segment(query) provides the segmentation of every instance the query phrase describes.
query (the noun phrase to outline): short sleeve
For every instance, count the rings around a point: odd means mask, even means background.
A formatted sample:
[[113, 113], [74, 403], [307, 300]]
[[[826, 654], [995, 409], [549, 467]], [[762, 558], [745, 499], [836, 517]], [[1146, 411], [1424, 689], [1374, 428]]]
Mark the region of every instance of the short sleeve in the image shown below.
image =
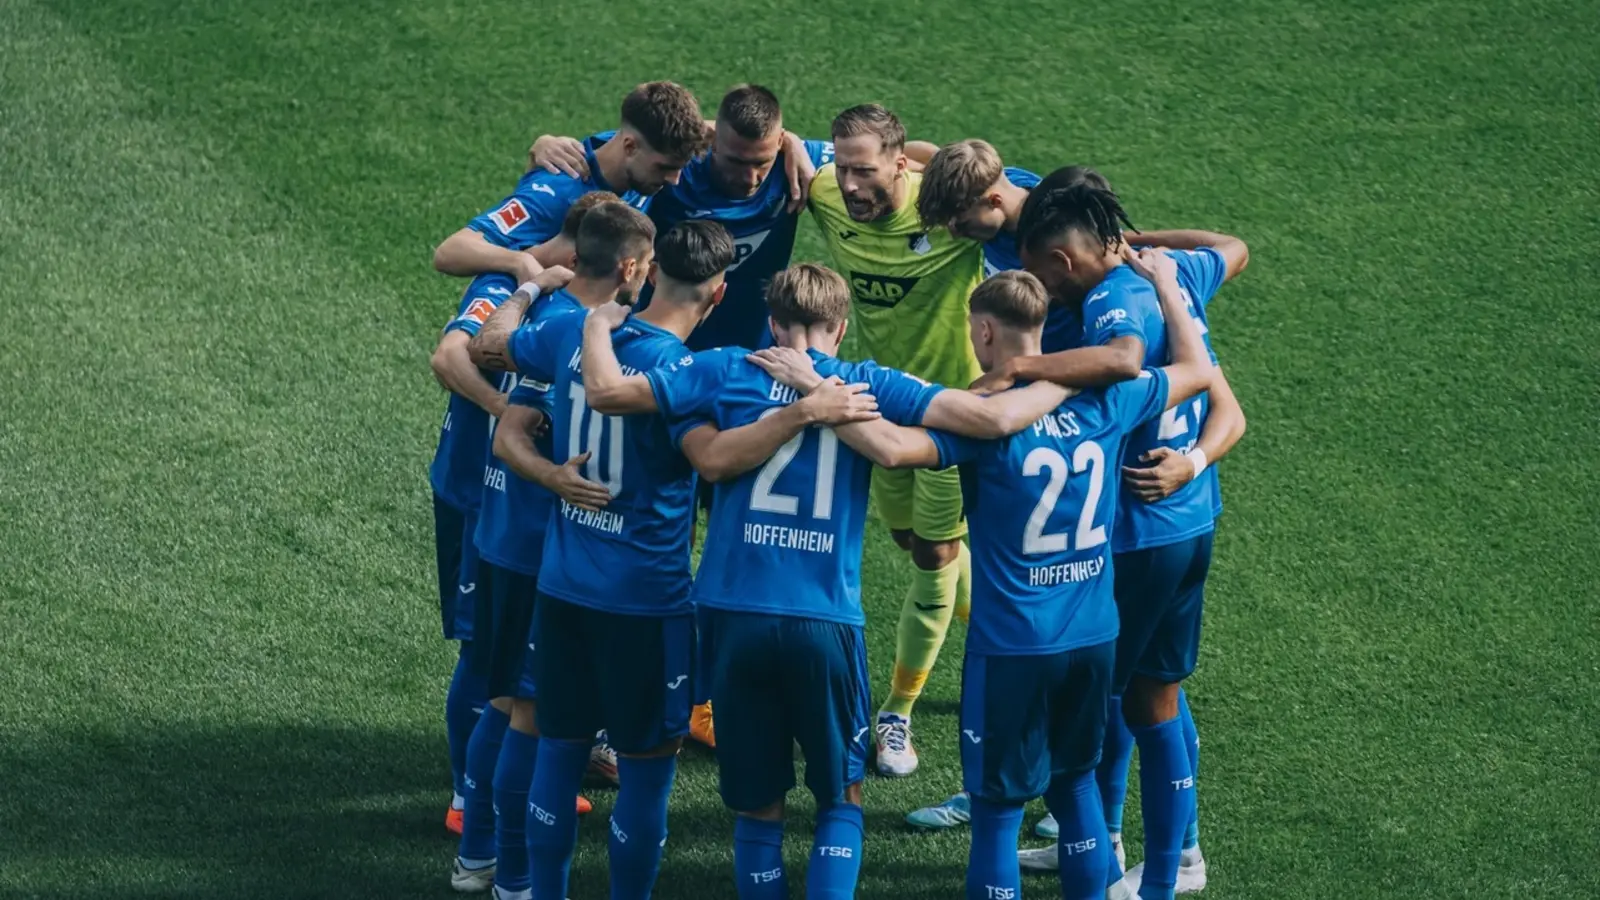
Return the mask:
[[1160, 414], [1168, 407], [1169, 383], [1165, 372], [1159, 369], [1144, 369], [1138, 377], [1112, 386], [1106, 390], [1113, 417], [1124, 431], [1130, 431]]
[[549, 391], [549, 384], [544, 382], [537, 382], [525, 377], [519, 377], [517, 384], [509, 395], [507, 401], [509, 405], [520, 406], [538, 409], [542, 411], [546, 410]]
[[680, 419], [713, 419], [714, 402], [721, 390], [731, 359], [744, 356], [745, 350], [734, 348], [720, 348], [687, 355], [677, 361], [653, 369], [645, 373], [660, 412], [669, 422]]
[[520, 374], [519, 384], [534, 383], [541, 392], [547, 392], [554, 381], [559, 357], [558, 350], [563, 340], [571, 334], [575, 326], [580, 327], [585, 316], [575, 312], [566, 314], [543, 317], [522, 325], [510, 337], [508, 351]]
[[876, 399], [882, 416], [894, 423], [907, 426], [920, 426], [930, 402], [945, 388], [899, 370], [864, 362], [853, 371], [847, 381], [865, 382]]
[[494, 207], [470, 221], [468, 227], [481, 234], [491, 243], [507, 249], [523, 250], [545, 241], [559, 233], [561, 225], [571, 201], [571, 192], [563, 184], [559, 190], [552, 182], [555, 177], [569, 180], [566, 176], [551, 176], [541, 169], [524, 176], [515, 193]]
[[696, 417], [666, 420], [668, 436], [672, 442], [673, 446], [681, 450], [683, 439], [691, 432], [703, 425], [714, 425], [715, 423], [706, 418]]
[[939, 468], [946, 468], [976, 461], [983, 446], [983, 441], [965, 437], [942, 431], [931, 429], [927, 432], [939, 452]]
[[1082, 308], [1085, 327], [1085, 344], [1089, 346], [1102, 346], [1118, 338], [1128, 336], [1137, 337], [1148, 345], [1150, 341], [1143, 331], [1143, 319], [1137, 300], [1146, 292], [1151, 305], [1157, 304], [1152, 288], [1141, 280], [1140, 287], [1130, 288], [1103, 288], [1090, 294]]
[[445, 332], [462, 331], [474, 337], [494, 311], [514, 292], [509, 277], [495, 274], [478, 276], [464, 293], [457, 314], [445, 327]]
[[1175, 259], [1178, 266], [1180, 283], [1196, 304], [1203, 308], [1208, 304], [1224, 282], [1226, 275], [1226, 262], [1221, 253], [1210, 246], [1196, 250], [1169, 251], [1168, 255]]
[[835, 150], [833, 141], [805, 140], [803, 144], [812, 164], [819, 169], [834, 160]]

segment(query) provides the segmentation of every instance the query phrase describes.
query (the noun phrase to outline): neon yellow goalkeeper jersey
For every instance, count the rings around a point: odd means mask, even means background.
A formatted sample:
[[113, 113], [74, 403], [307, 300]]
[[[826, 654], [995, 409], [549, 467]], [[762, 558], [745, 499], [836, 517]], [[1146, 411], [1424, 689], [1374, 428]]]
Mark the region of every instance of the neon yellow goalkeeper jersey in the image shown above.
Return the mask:
[[872, 222], [857, 222], [848, 215], [832, 163], [820, 169], [811, 186], [809, 207], [821, 229], [836, 268], [850, 284], [853, 297], [851, 323], [857, 355], [946, 386], [965, 388], [981, 374], [968, 337], [968, 299], [983, 277], [983, 244], [955, 237], [943, 228], [927, 232], [918, 221], [916, 206], [922, 175], [908, 172], [909, 189], [903, 206], [888, 216]]

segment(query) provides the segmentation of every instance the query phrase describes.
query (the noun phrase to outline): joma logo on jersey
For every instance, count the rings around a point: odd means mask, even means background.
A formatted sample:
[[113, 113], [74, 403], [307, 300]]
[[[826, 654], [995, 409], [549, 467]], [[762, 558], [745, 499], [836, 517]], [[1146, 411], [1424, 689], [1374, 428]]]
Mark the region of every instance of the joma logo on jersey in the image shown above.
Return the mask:
[[871, 305], [891, 308], [897, 305], [916, 285], [918, 278], [902, 278], [852, 272], [850, 280], [854, 296], [857, 301]]

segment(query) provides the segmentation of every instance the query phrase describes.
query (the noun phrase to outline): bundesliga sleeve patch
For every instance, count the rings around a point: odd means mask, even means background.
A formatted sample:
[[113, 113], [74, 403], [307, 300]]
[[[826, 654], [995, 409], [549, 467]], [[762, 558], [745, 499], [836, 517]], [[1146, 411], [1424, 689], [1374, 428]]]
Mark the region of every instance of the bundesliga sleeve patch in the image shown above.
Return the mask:
[[516, 198], [512, 198], [501, 207], [489, 215], [501, 232], [508, 235], [529, 218], [528, 212], [520, 200]]
[[483, 298], [477, 298], [459, 317], [459, 321], [470, 321], [482, 326], [492, 314], [496, 308], [495, 303]]

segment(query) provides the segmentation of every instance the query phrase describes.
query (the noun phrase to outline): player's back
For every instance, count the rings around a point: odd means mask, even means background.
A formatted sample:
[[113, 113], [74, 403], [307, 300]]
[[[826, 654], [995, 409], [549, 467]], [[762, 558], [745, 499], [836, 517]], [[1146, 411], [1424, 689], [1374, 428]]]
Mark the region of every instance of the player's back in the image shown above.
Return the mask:
[[[860, 570], [871, 463], [840, 440], [831, 428], [812, 426], [788, 442], [762, 466], [715, 487], [708, 528], [694, 590], [694, 603], [712, 608], [794, 616], [859, 625], [865, 623], [860, 601]], [[799, 399], [797, 394], [748, 361], [742, 348], [728, 348], [700, 353], [679, 365], [648, 373], [659, 405], [670, 419], [697, 418], [726, 430], [750, 424]], [[915, 426], [938, 388], [873, 363], [849, 363], [811, 351], [818, 374], [869, 385], [887, 419]]]
[[1166, 400], [1166, 377], [1157, 371], [1111, 387], [1078, 393], [1016, 435], [981, 442], [934, 431], [943, 460], [960, 463], [973, 558], [973, 589], [968, 649], [986, 655], [1046, 654], [1102, 643], [1117, 636], [1118, 619], [1112, 588], [1111, 528], [1118, 512], [1119, 452], [1128, 430], [1159, 413]]
[[[479, 233], [490, 243], [513, 250], [525, 250], [558, 235], [566, 212], [577, 198], [592, 191], [614, 190], [605, 180], [593, 155], [592, 147], [586, 144], [586, 156], [590, 175], [581, 179], [561, 173], [550, 173], [541, 168], [534, 168], [523, 175], [512, 193], [499, 204], [471, 220], [467, 227]], [[645, 209], [650, 198], [633, 191], [619, 192], [622, 201], [638, 209]]]
[[[1171, 361], [1164, 320], [1154, 288], [1125, 265], [1114, 271], [1084, 303], [1086, 343], [1097, 346], [1125, 333], [1140, 336], [1145, 346], [1144, 366], [1155, 368]], [[1123, 513], [1117, 520], [1112, 540], [1117, 553], [1169, 544], [1211, 531], [1217, 509], [1217, 482], [1213, 476], [1196, 479], [1162, 500], [1152, 503], [1141, 502], [1123, 485]], [[1209, 394], [1202, 393], [1131, 432], [1124, 448], [1123, 465], [1138, 467], [1150, 465], [1141, 458], [1155, 448], [1166, 448], [1183, 455], [1193, 448], [1198, 441], [1209, 411]], [[1213, 251], [1167, 251], [1179, 262], [1179, 276], [1187, 305], [1210, 352], [1209, 331], [1204, 304], [1194, 299], [1199, 292], [1207, 301], [1219, 283], [1224, 261]]]
[[871, 222], [858, 222], [850, 218], [831, 163], [821, 169], [813, 182], [809, 203], [837, 268], [851, 285], [851, 322], [860, 355], [947, 386], [965, 387], [981, 374], [967, 336], [967, 299], [983, 278], [983, 245], [951, 235], [946, 228], [924, 229], [915, 210], [922, 174], [908, 172], [906, 203], [886, 216]]
[[[606, 508], [592, 512], [558, 500], [546, 542], [540, 586], [545, 593], [576, 604], [627, 614], [664, 615], [690, 612], [690, 549], [695, 473], [677, 445], [692, 423], [668, 424], [661, 415], [603, 416], [588, 408], [581, 368], [582, 316], [574, 316], [553, 325], [556, 368], [551, 387], [553, 461], [560, 464], [586, 452], [590, 455], [582, 470], [586, 478], [604, 484], [613, 496]], [[690, 352], [676, 335], [634, 317], [612, 335], [616, 354], [625, 374], [644, 372], [684, 359]]]

